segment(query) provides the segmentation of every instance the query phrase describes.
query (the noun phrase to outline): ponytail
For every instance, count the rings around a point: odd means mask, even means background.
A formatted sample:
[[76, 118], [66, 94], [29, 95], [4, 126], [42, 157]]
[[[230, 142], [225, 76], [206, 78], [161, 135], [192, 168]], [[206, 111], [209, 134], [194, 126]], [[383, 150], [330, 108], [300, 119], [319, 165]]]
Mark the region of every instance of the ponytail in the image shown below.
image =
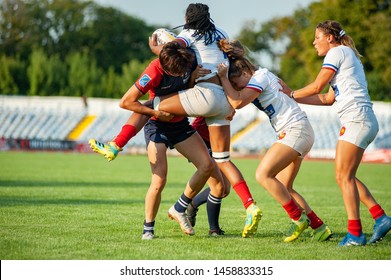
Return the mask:
[[257, 67], [250, 62], [245, 56], [246, 52], [245, 48], [238, 40], [234, 40], [230, 42], [226, 39], [221, 39], [218, 43], [219, 49], [226, 53], [228, 57], [230, 62], [229, 71], [229, 78], [236, 77], [240, 76], [243, 72], [247, 72], [253, 74], [257, 68]]

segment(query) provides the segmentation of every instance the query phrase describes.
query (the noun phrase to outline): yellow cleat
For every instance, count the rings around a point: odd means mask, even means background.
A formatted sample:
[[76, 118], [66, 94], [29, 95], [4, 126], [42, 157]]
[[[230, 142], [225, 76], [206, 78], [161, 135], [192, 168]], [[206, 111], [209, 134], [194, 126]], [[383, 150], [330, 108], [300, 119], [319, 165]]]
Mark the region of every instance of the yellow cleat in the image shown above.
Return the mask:
[[106, 144], [100, 142], [95, 140], [96, 139], [91, 139], [90, 138], [89, 143], [90, 146], [93, 151], [102, 155], [109, 161], [111, 161], [115, 159], [120, 151], [122, 151], [122, 148], [118, 147], [114, 142], [109, 142]]
[[301, 234], [304, 230], [308, 228], [310, 222], [306, 214], [303, 212], [299, 219], [299, 220], [296, 221], [292, 219], [292, 223], [291, 227], [289, 231], [290, 236], [284, 238], [284, 242], [290, 242], [296, 240]]
[[313, 230], [312, 237], [313, 240], [318, 241], [325, 241], [329, 239], [333, 234], [333, 233], [329, 227], [325, 224], [322, 224], [321, 226]]
[[260, 208], [253, 203], [246, 209], [247, 218], [246, 216], [246, 219], [245, 226], [242, 233], [242, 237], [244, 238], [251, 237], [257, 231], [258, 225], [260, 221], [262, 216], [262, 212]]

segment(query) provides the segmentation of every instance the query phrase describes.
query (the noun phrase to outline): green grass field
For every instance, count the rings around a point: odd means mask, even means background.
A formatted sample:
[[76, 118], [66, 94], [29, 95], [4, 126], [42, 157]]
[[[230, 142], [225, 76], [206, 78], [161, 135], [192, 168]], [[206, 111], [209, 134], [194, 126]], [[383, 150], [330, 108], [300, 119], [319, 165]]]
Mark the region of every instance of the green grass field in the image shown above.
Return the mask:
[[[151, 241], [141, 241], [144, 213], [144, 197], [150, 183], [150, 168], [146, 156], [121, 155], [114, 161], [109, 163], [97, 154], [0, 152], [0, 260], [157, 260], [161, 259], [230, 260], [391, 260], [391, 233], [379, 244], [360, 247], [337, 248], [337, 244], [346, 233], [347, 220], [340, 192], [334, 180], [333, 162], [305, 161], [296, 181], [296, 188], [308, 201], [317, 214], [329, 224], [335, 234], [331, 240], [321, 243], [311, 241], [310, 230], [305, 231], [300, 239], [290, 244], [285, 244], [282, 239], [289, 226], [289, 219], [284, 210], [256, 183], [254, 173], [259, 160], [253, 159], [233, 159], [247, 180], [254, 197], [264, 213], [257, 233], [253, 238], [245, 239], [240, 238], [245, 218], [245, 210], [234, 191], [223, 201], [220, 222], [227, 235], [217, 238], [208, 238], [208, 226], [205, 206], [199, 210], [195, 236], [186, 236], [180, 230], [178, 224], [167, 217], [167, 210], [178, 198], [194, 169], [183, 157], [169, 157], [169, 176], [155, 225], [155, 239]], [[361, 164], [358, 175], [367, 185], [386, 211], [391, 215], [391, 165], [381, 164]], [[364, 232], [369, 239], [372, 233], [373, 221], [366, 207], [361, 207]]]

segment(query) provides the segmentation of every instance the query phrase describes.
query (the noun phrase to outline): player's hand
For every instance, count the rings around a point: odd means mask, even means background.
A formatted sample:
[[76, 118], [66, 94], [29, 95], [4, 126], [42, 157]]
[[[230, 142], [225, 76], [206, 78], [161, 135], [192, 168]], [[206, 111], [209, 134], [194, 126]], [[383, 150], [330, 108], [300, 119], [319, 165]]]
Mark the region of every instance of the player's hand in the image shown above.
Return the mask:
[[217, 73], [220, 78], [227, 78], [228, 76], [228, 64], [226, 63], [222, 63], [218, 65], [217, 69]]
[[151, 50], [154, 54], [159, 55], [160, 51], [160, 48], [158, 48], [157, 38], [157, 34], [153, 34], [150, 38], [149, 36], [149, 46]]
[[281, 85], [281, 89], [278, 90], [284, 93], [290, 97], [290, 95], [292, 91], [288, 85], [286, 85], [286, 84], [283, 80], [279, 79], [279, 84]]
[[157, 111], [158, 113], [156, 117], [158, 119], [162, 121], [168, 122], [174, 118], [174, 115], [171, 114], [167, 112], [163, 111]]
[[209, 69], [204, 69], [202, 65], [198, 65], [195, 70], [194, 70], [192, 74], [195, 79], [197, 79], [201, 77], [203, 77], [211, 73], [211, 70]]

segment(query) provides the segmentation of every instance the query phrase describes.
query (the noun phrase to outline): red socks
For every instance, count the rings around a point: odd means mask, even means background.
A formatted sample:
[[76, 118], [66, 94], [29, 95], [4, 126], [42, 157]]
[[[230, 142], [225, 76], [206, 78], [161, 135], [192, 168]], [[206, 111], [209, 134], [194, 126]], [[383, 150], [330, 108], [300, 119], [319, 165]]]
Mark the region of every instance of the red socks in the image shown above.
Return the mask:
[[315, 229], [321, 226], [322, 224], [323, 226], [323, 221], [313, 212], [315, 211], [311, 211], [311, 212], [307, 214], [307, 216], [310, 220], [310, 225], [312, 229]]
[[254, 201], [247, 185], [245, 181], [241, 181], [239, 182], [233, 186], [233, 188], [240, 198], [241, 199], [244, 206], [247, 209]]
[[371, 214], [373, 218], [373, 219], [377, 220], [376, 219], [384, 215], [385, 213], [385, 212], [379, 204], [376, 204], [376, 205], [370, 208], [369, 211]]
[[348, 232], [352, 234], [353, 235], [358, 237], [362, 233], [362, 229], [361, 220], [348, 220]]
[[283, 207], [288, 214], [290, 218], [296, 221], [299, 220], [302, 213], [301, 209], [298, 206], [294, 201], [292, 198], [287, 204], [283, 205]]
[[113, 142], [117, 143], [115, 144], [121, 148], [122, 148], [126, 145], [129, 140], [136, 135], [138, 131], [137, 130], [134, 126], [129, 124], [125, 124], [122, 128], [120, 133], [117, 135], [113, 141]]
[[[360, 236], [362, 229], [361, 220], [348, 220], [348, 232], [356, 236]], [[385, 212], [379, 204], [376, 204], [376, 205], [370, 208], [369, 211], [373, 218], [374, 219], [376, 220], [377, 219], [385, 214]]]

